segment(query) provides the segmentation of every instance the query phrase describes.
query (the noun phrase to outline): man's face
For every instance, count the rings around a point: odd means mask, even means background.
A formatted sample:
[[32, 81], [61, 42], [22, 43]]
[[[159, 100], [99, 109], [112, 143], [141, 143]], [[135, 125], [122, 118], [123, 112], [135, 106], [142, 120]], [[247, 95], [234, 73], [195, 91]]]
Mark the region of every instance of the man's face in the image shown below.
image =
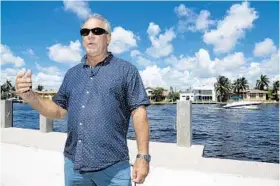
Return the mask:
[[[92, 56], [97, 56], [102, 54], [106, 52], [107, 51], [107, 47], [110, 41], [110, 37], [109, 35], [105, 33], [98, 35], [95, 34], [91, 32], [89, 32], [89, 34], [85, 36], [82, 36], [83, 44], [83, 45], [86, 50], [87, 55]], [[97, 28], [101, 28], [105, 30], [105, 23], [97, 19], [89, 19], [83, 26], [82, 28], [90, 29]]]

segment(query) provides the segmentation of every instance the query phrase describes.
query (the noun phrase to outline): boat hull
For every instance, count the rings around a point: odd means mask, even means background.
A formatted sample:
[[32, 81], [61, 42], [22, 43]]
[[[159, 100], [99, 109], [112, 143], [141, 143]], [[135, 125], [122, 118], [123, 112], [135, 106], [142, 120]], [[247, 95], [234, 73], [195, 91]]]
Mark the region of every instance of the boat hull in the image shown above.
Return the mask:
[[261, 103], [262, 102], [235, 102], [228, 104], [224, 106], [223, 107], [223, 108], [230, 109], [245, 109], [243, 108], [248, 109], [258, 109]]

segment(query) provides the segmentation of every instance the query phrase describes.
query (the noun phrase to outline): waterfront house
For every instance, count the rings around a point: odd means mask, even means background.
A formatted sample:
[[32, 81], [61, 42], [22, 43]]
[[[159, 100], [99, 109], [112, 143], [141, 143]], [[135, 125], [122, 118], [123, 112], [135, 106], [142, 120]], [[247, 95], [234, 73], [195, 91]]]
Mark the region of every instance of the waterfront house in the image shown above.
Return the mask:
[[215, 90], [213, 86], [200, 86], [202, 87], [197, 87], [193, 88], [192, 92], [194, 93], [194, 101], [216, 101], [216, 94]]
[[199, 101], [216, 101], [216, 95], [214, 87], [208, 86], [204, 86], [200, 87], [196, 87], [191, 90], [192, 91], [185, 92], [181, 92], [180, 95], [180, 100], [184, 100]]
[[268, 95], [268, 91], [253, 89], [249, 89], [251, 90], [246, 90], [244, 94], [243, 92], [244, 96], [244, 100], [251, 101], [265, 101], [267, 99]]
[[[148, 97], [151, 101], [155, 99], [153, 95], [153, 92], [155, 88], [148, 87], [144, 89], [146, 89], [146, 92]], [[169, 91], [167, 90], [163, 90], [162, 95], [163, 100], [167, 101], [168, 99]]]
[[169, 91], [168, 90], [164, 90], [162, 94], [162, 96], [163, 96], [165, 101], [169, 100], [168, 99]]
[[153, 90], [151, 87], [147, 87], [146, 90], [147, 95], [150, 100], [151, 100], [153, 95], [152, 96]]

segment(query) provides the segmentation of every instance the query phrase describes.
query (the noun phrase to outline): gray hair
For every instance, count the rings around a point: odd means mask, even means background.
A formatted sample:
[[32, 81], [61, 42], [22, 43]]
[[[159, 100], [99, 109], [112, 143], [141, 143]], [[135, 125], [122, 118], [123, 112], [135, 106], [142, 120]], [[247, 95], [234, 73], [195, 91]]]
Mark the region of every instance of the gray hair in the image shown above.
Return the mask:
[[88, 20], [92, 19], [96, 19], [101, 21], [105, 23], [105, 30], [109, 33], [107, 34], [111, 35], [111, 27], [109, 21], [101, 15], [99, 14], [95, 14], [97, 13], [90, 15], [89, 16], [87, 19], [84, 23], [85, 24]]

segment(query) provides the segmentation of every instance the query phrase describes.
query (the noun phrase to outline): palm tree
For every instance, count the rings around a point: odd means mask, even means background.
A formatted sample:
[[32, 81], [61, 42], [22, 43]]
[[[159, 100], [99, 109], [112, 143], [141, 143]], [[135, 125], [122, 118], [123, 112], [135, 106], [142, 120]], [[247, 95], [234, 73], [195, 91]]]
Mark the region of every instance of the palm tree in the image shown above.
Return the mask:
[[[236, 92], [238, 96], [240, 96], [240, 92], [241, 90], [243, 94], [244, 91], [245, 90], [249, 89], [249, 87], [247, 79], [245, 77], [241, 77], [234, 81], [233, 85], [232, 89], [233, 87], [233, 91], [235, 94]], [[243, 95], [241, 96], [244, 97]]]
[[164, 89], [162, 88], [157, 88], [153, 90], [152, 94], [156, 102], [161, 101], [162, 101], [163, 97], [163, 93]]
[[37, 88], [38, 91], [41, 91], [45, 88], [43, 86], [39, 84]]
[[273, 83], [273, 90], [272, 91], [274, 99], [278, 101], [279, 99], [278, 95], [279, 87], [279, 80], [278, 80], [274, 82]]
[[15, 88], [13, 87], [10, 80], [6, 80], [6, 82], [5, 83], [1, 85], [1, 99], [7, 99], [13, 97], [14, 95]]
[[231, 90], [231, 84], [229, 80], [229, 79], [224, 76], [218, 76], [217, 81], [214, 86], [215, 86], [215, 89], [217, 97], [219, 102], [224, 101], [226, 101], [227, 100]]
[[256, 85], [256, 89], [263, 90], [265, 90], [265, 86], [266, 87], [266, 91], [267, 90], [269, 86], [269, 82], [270, 82], [268, 77], [265, 75], [261, 75], [259, 80], [257, 80]]

